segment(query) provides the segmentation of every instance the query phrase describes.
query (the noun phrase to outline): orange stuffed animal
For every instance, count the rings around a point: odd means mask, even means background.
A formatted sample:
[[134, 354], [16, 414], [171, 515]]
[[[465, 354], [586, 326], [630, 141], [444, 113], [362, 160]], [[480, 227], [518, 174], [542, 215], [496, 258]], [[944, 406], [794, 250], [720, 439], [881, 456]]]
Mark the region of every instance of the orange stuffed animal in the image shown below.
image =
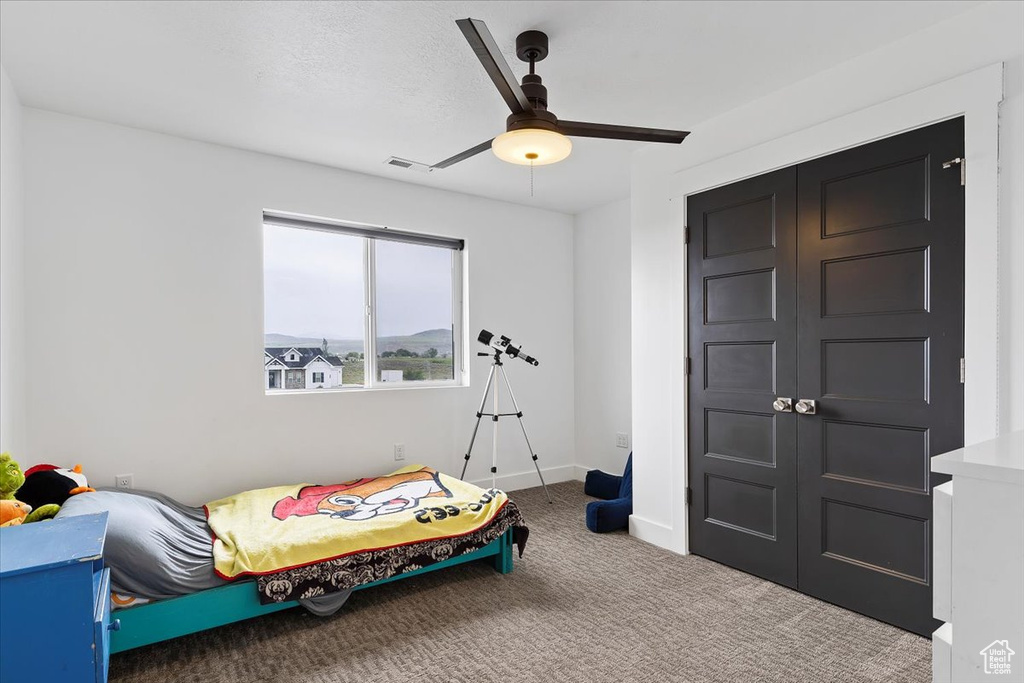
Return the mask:
[[5, 499], [0, 501], [0, 527], [5, 527], [21, 525], [32, 510], [31, 506], [14, 499]]

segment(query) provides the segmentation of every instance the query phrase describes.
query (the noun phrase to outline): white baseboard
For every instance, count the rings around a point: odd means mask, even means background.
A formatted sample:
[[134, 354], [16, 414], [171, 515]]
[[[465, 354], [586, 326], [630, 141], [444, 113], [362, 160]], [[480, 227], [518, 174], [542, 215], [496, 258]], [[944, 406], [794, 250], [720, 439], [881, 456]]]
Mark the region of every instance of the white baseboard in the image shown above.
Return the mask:
[[[673, 531], [671, 527], [631, 514], [629, 518], [629, 534], [638, 539], [675, 552], [673, 545]], [[587, 472], [597, 468], [581, 465], [569, 465], [541, 469], [545, 482], [551, 484], [569, 481], [584, 481]], [[539, 486], [540, 482], [535, 469], [511, 474], [499, 475], [496, 479], [496, 487], [507, 492]], [[491, 480], [487, 478], [469, 482], [484, 488], [490, 488]]]
[[[510, 474], [499, 474], [496, 478], [496, 487], [506, 492], [535, 487], [542, 485], [535, 470], [531, 470]], [[546, 484], [551, 484], [577, 480], [576, 471], [578, 466], [569, 465], [540, 469]], [[490, 488], [492, 484], [490, 477], [484, 479], [474, 480], [471, 483], [482, 488]]]
[[[671, 527], [631, 514], [629, 518], [629, 532], [632, 537], [678, 553], [673, 546], [673, 531]], [[586, 472], [597, 468], [581, 465], [568, 465], [549, 468], [540, 468], [546, 483], [551, 484], [569, 481], [585, 481]], [[496, 479], [496, 487], [507, 492], [539, 486], [540, 482], [534, 469], [513, 474], [499, 475]], [[484, 488], [489, 488], [492, 481], [488, 478], [469, 482]]]
[[639, 517], [636, 515], [629, 516], [629, 534], [638, 539], [666, 549], [675, 551], [673, 547], [672, 528], [656, 522]]

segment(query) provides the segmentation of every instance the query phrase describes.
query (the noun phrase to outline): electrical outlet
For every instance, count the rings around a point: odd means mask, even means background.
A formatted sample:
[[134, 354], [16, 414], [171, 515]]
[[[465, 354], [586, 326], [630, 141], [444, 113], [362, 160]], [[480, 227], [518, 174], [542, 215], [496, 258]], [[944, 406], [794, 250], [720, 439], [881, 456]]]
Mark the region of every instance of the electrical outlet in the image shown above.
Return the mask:
[[405, 460], [405, 447], [403, 443], [399, 443], [394, 445], [394, 461], [401, 461]]
[[133, 474], [115, 475], [115, 487], [118, 489], [133, 489]]
[[616, 447], [621, 448], [629, 448], [629, 435], [626, 433], [616, 433]]

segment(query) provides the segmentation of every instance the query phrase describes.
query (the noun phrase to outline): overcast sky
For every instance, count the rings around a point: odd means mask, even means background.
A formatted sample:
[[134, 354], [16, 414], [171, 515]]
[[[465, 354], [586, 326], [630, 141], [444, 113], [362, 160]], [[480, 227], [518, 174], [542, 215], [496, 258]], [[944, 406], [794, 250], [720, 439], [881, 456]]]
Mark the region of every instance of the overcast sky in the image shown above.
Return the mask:
[[[363, 337], [363, 250], [361, 238], [316, 231], [273, 226], [264, 226], [265, 332], [304, 337], [338, 339], [359, 339]], [[451, 300], [451, 250], [382, 241], [376, 243], [377, 261], [377, 323], [379, 336], [407, 335], [430, 329], [450, 328], [452, 319]]]

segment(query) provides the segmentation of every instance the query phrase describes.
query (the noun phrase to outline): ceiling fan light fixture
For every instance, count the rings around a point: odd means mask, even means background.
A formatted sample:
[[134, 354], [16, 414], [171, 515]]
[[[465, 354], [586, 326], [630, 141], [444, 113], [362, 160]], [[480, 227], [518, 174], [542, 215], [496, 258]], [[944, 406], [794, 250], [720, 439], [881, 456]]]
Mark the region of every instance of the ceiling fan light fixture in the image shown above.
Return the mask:
[[568, 157], [572, 149], [572, 143], [569, 138], [555, 131], [537, 128], [521, 128], [504, 133], [496, 137], [491, 144], [492, 151], [499, 159], [513, 164], [538, 166], [556, 163]]
[[[427, 167], [427, 171], [446, 168], [482, 153], [489, 147], [499, 159], [513, 164], [530, 166], [552, 164], [567, 158], [573, 146], [567, 136], [675, 144], [680, 144], [689, 133], [684, 131], [561, 120], [548, 110], [547, 89], [535, 69], [536, 63], [545, 59], [549, 51], [548, 35], [538, 30], [523, 31], [516, 37], [516, 55], [522, 61], [529, 63], [529, 72], [518, 81], [486, 25], [480, 20], [468, 18], [455, 21], [480, 63], [512, 113], [506, 120], [507, 132]], [[388, 160], [389, 165], [405, 168], [406, 160], [398, 159], [399, 163]]]

